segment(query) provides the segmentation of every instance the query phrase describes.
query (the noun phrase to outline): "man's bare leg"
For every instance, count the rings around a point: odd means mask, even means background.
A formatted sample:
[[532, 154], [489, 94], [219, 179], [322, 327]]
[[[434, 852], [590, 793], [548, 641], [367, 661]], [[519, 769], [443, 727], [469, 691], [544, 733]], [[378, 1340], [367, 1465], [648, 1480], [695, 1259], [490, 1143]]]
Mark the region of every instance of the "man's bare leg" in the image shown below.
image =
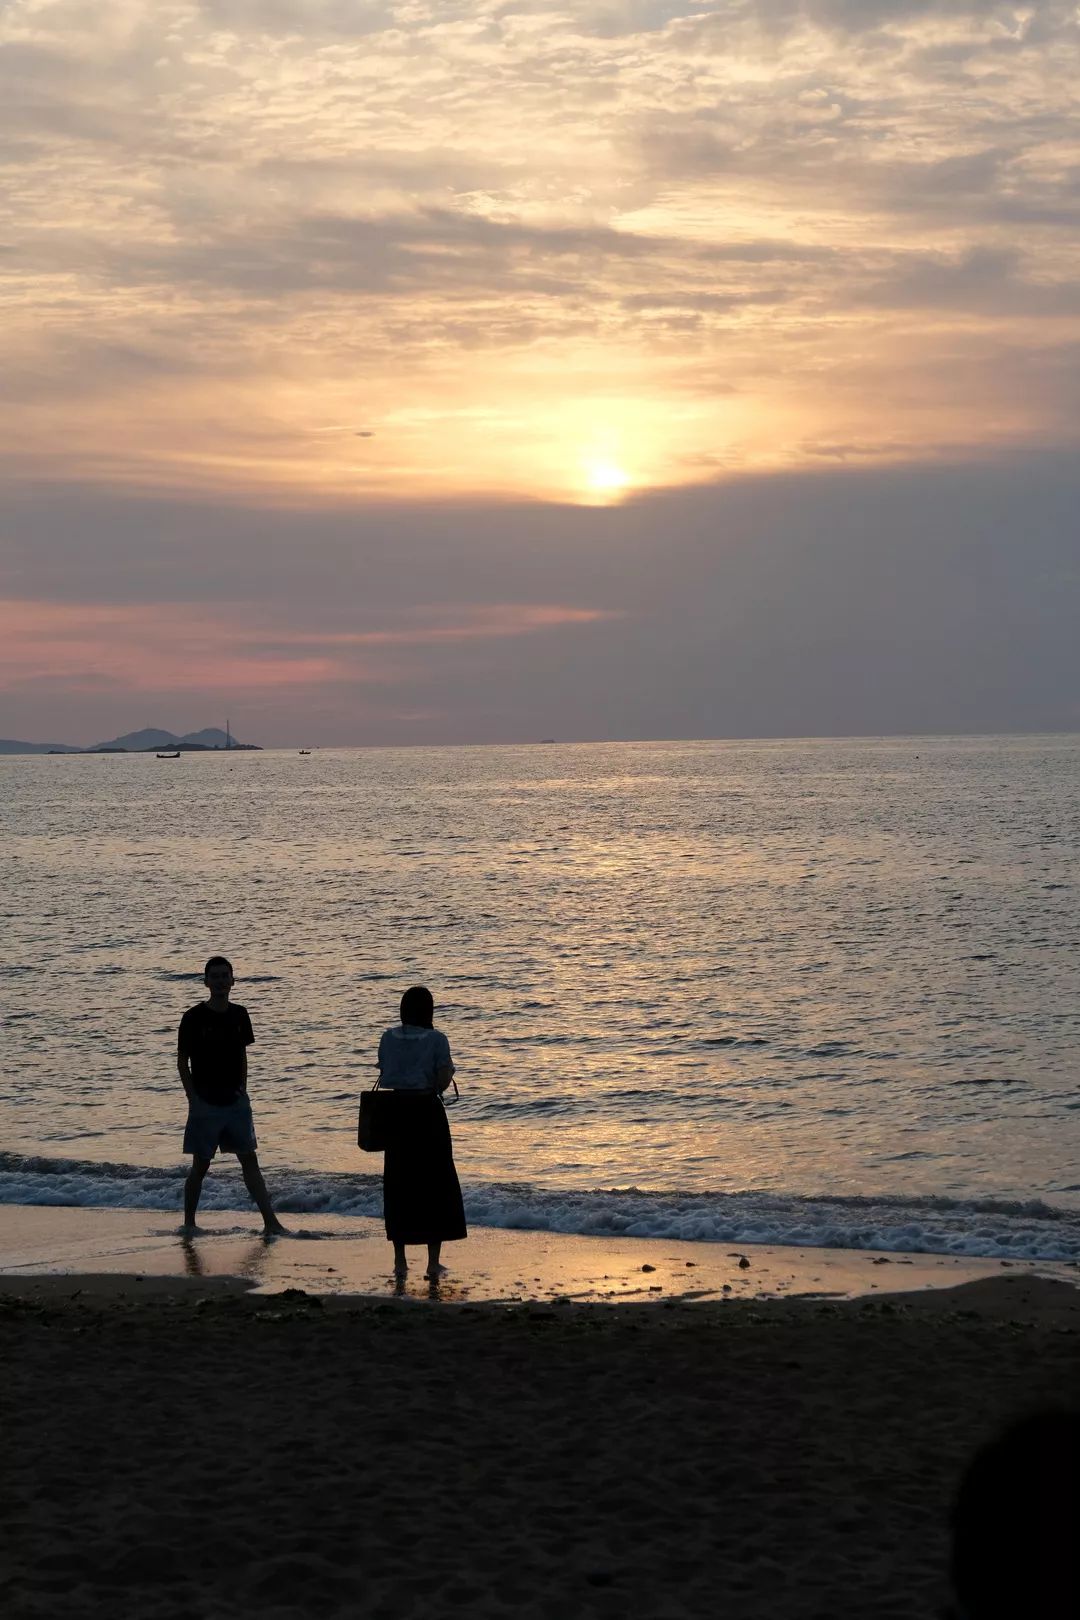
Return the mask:
[[258, 1162], [257, 1154], [253, 1152], [239, 1155], [239, 1160], [245, 1184], [263, 1217], [265, 1233], [275, 1235], [285, 1235], [286, 1229], [276, 1217]]
[[190, 1232], [196, 1230], [196, 1215], [204, 1178], [210, 1167], [210, 1160], [202, 1158], [197, 1155], [192, 1155], [192, 1166], [185, 1181], [184, 1204], [184, 1229]]

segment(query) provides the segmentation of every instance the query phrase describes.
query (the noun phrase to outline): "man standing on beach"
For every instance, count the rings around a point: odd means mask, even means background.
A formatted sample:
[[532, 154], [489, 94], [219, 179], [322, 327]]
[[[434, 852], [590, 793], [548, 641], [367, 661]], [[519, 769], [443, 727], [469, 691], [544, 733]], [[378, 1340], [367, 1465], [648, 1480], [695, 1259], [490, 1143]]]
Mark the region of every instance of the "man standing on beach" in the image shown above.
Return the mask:
[[178, 1036], [178, 1068], [189, 1106], [183, 1147], [192, 1157], [192, 1166], [185, 1183], [185, 1232], [197, 1231], [195, 1219], [203, 1181], [217, 1150], [237, 1155], [247, 1189], [263, 1216], [266, 1234], [279, 1236], [286, 1231], [276, 1217], [258, 1162], [252, 1113], [247, 1091], [247, 1047], [255, 1040], [247, 1009], [229, 1000], [234, 981], [232, 965], [224, 956], [212, 956], [206, 963], [203, 976], [210, 998], [187, 1011], [181, 1019]]

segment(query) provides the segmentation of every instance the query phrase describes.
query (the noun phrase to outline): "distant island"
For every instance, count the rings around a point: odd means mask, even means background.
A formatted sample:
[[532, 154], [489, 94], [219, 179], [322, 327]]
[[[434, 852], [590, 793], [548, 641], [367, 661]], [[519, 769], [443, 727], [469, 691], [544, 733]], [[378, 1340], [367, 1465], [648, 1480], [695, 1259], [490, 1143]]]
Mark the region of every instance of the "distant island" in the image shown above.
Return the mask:
[[156, 752], [160, 750], [187, 752], [218, 751], [261, 751], [258, 745], [240, 742], [230, 733], [219, 728], [209, 728], [180, 736], [159, 728], [145, 728], [86, 748], [68, 744], [23, 742], [9, 739], [0, 739], [0, 754], [76, 754]]

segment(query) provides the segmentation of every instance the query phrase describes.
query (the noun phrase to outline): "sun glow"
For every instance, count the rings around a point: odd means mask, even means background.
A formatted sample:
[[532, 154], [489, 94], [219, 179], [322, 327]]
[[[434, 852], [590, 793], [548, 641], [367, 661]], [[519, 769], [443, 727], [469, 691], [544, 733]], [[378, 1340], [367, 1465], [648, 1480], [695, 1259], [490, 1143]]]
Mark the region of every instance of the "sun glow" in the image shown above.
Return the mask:
[[614, 461], [606, 459], [595, 459], [585, 463], [585, 478], [587, 488], [592, 499], [599, 503], [607, 503], [615, 501], [628, 489], [630, 482], [628, 474]]

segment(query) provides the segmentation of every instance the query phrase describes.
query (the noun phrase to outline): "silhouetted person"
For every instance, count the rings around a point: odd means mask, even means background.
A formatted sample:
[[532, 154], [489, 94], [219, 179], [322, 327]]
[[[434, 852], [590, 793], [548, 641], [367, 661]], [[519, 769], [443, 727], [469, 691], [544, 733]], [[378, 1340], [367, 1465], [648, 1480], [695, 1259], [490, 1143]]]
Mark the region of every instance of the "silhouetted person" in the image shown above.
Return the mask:
[[453, 1079], [454, 1068], [447, 1036], [433, 1027], [434, 1001], [426, 987], [416, 986], [406, 991], [400, 1003], [401, 1023], [383, 1032], [377, 1053], [382, 1087], [394, 1093], [384, 1164], [384, 1213], [387, 1238], [394, 1244], [394, 1273], [401, 1278], [407, 1271], [406, 1245], [426, 1245], [428, 1254], [427, 1278], [436, 1282], [445, 1269], [440, 1263], [442, 1242], [464, 1239], [467, 1233], [460, 1187], [453, 1159], [451, 1135], [441, 1097]]
[[266, 1233], [276, 1235], [286, 1232], [275, 1213], [259, 1167], [253, 1117], [247, 1090], [247, 1048], [255, 1039], [247, 1010], [229, 999], [234, 980], [232, 965], [224, 956], [212, 956], [205, 965], [204, 978], [210, 997], [184, 1013], [178, 1032], [178, 1070], [189, 1104], [183, 1149], [192, 1156], [192, 1166], [185, 1183], [185, 1230], [194, 1232], [196, 1214], [204, 1178], [218, 1150], [237, 1155], [246, 1186], [263, 1217]]
[[951, 1577], [961, 1620], [1073, 1620], [1080, 1615], [1080, 1413], [1061, 1410], [1038, 1413], [1016, 1422], [975, 1454], [962, 1477], [952, 1512]]

